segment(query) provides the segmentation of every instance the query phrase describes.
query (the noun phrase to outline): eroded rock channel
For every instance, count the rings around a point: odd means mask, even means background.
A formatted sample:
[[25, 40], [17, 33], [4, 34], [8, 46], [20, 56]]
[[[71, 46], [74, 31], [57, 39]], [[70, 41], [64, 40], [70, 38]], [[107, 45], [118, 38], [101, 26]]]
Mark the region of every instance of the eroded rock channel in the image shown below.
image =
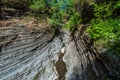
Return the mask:
[[55, 66], [57, 71], [59, 75], [58, 79], [55, 80], [65, 80], [65, 75], [67, 71], [66, 66], [66, 64], [63, 60], [63, 58], [64, 54], [62, 52], [59, 57], [59, 59], [56, 63]]
[[[84, 36], [79, 37], [71, 35], [71, 34], [68, 30], [64, 30], [58, 31], [61, 33], [56, 36], [55, 35], [50, 33], [45, 29], [42, 28], [38, 30], [30, 30], [24, 26], [16, 24], [16, 25], [5, 26], [1, 26], [0, 29], [0, 80], [57, 80], [104, 80], [103, 74], [108, 77], [108, 73], [111, 73], [106, 63], [102, 63], [104, 62], [97, 56], [99, 56], [95, 50], [93, 46], [91, 46], [88, 38]], [[65, 54], [61, 53], [61, 49], [63, 48], [63, 44], [64, 44], [66, 49]], [[115, 80], [119, 79], [116, 76]], [[97, 60], [95, 59], [98, 58]]]

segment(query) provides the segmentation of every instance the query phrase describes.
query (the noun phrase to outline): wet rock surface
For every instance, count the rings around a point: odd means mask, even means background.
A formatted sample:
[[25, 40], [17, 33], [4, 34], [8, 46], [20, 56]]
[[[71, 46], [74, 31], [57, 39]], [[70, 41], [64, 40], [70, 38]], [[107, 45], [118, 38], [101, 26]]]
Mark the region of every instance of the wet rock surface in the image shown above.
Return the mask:
[[[67, 30], [61, 30], [59, 34], [55, 35], [57, 33], [56, 31], [54, 35], [46, 31], [46, 29], [42, 28], [38, 30], [29, 31], [26, 27], [19, 25], [13, 25], [11, 26], [5, 26], [0, 27], [0, 80], [105, 80], [103, 74], [106, 76], [111, 76], [110, 73], [112, 73], [110, 69], [107, 65], [107, 64], [102, 61], [97, 53], [95, 49], [90, 43], [89, 41], [90, 41], [88, 37], [84, 36], [78, 37], [76, 36], [72, 36], [70, 32]], [[119, 77], [115, 75], [116, 77], [115, 79], [111, 78], [111, 80], [119, 80]], [[60, 52], [62, 51], [63, 53]]]
[[56, 63], [55, 65], [56, 69], [57, 72], [59, 77], [55, 80], [65, 80], [65, 75], [67, 71], [66, 66], [66, 64], [63, 60], [63, 56], [65, 55], [61, 53], [59, 57], [59, 59]]

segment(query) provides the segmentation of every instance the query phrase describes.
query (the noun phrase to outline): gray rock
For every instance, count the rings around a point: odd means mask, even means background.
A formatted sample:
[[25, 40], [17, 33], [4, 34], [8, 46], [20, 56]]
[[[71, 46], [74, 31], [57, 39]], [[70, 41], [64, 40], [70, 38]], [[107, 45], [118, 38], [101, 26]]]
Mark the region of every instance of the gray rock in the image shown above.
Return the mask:
[[[100, 76], [104, 76], [102, 72], [100, 72], [106, 69], [98, 66], [106, 66], [99, 58], [97, 53], [94, 48], [90, 43], [88, 38], [84, 36], [82, 36], [78, 38], [71, 35], [70, 31], [66, 30], [61, 30], [61, 33], [57, 36], [51, 34], [44, 29], [30, 31], [23, 26], [21, 26], [15, 25], [17, 26], [0, 27], [0, 80], [102, 80], [104, 79]], [[102, 63], [98, 63], [95, 59], [98, 58], [98, 60]], [[107, 75], [107, 71], [103, 73]]]

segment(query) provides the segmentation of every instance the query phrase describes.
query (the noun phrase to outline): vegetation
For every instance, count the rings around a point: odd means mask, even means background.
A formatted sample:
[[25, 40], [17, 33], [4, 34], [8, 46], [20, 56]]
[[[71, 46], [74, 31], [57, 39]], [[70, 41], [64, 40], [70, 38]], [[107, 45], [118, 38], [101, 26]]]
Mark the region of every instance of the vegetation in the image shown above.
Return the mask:
[[[102, 2], [90, 2], [90, 4], [93, 8], [93, 15], [94, 15], [90, 22], [89, 23], [91, 26], [87, 29], [91, 38], [94, 43], [94, 45], [98, 50], [103, 52], [106, 57], [107, 55], [107, 59], [110, 60], [112, 65], [117, 65], [119, 68], [120, 64], [115, 62], [119, 61], [120, 53], [120, 12], [119, 14], [120, 6], [120, 0], [113, 1], [115, 0], [105, 1], [105, 0]], [[118, 68], [114, 67], [112, 67], [112, 71], [116, 73], [117, 72], [119, 72]]]
[[108, 48], [112, 45], [113, 45], [116, 40], [119, 40], [120, 36], [120, 18], [119, 17], [117, 18], [110, 18], [106, 20], [102, 21], [100, 21], [96, 24], [97, 23], [92, 22], [93, 24], [91, 25], [93, 26], [88, 29], [90, 35], [93, 40], [95, 40], [97, 45], [99, 45], [99, 47], [103, 47], [101, 46], [105, 45], [103, 46]]
[[[102, 3], [95, 3], [93, 2], [90, 4], [94, 6], [94, 14], [95, 18], [92, 19], [90, 23], [91, 23], [91, 27], [88, 28], [88, 31], [91, 37], [94, 41], [96, 46], [100, 49], [104, 48], [103, 47], [108, 49], [116, 43], [116, 41], [119, 41], [120, 37], [120, 16], [114, 17], [114, 16], [113, 12], [117, 9], [120, 8], [120, 1], [114, 2], [116, 1], [112, 1], [108, 2], [105, 2], [101, 4]], [[116, 49], [114, 49], [114, 53], [117, 54], [119, 54], [120, 49], [119, 46], [116, 46]]]
[[[2, 0], [3, 5], [4, 4], [8, 4], [7, 6], [5, 5], [3, 6], [6, 7], [11, 7], [9, 6], [16, 8], [16, 7], [20, 7], [20, 5], [15, 4], [18, 3], [22, 5], [29, 11], [30, 11], [30, 16], [31, 14], [35, 17], [39, 17], [42, 16], [46, 17], [47, 20], [55, 27], [61, 27], [69, 29], [72, 31], [74, 31], [77, 26], [78, 25], [84, 23], [84, 20], [89, 20], [91, 21], [87, 21], [89, 25], [90, 24], [92, 25], [87, 29], [89, 33], [92, 40], [94, 41], [95, 45], [96, 46], [100, 49], [104, 47], [109, 49], [110, 47], [114, 46], [115, 42], [119, 42], [120, 30], [120, 18], [118, 10], [120, 10], [120, 2], [119, 0], [113, 1], [115, 0], [106, 1], [108, 0], [95, 0], [97, 1], [89, 0], [90, 1], [82, 0]], [[118, 45], [118, 47], [114, 50], [115, 54], [118, 54], [120, 50]], [[86, 15], [91, 15], [92, 17], [90, 20], [89, 17], [85, 17]], [[84, 7], [87, 7], [88, 6], [87, 10], [86, 8]], [[82, 10], [85, 8], [86, 10]], [[86, 11], [88, 10], [89, 12]], [[23, 7], [22, 8], [23, 10]], [[90, 9], [91, 8], [93, 9]], [[89, 13], [90, 11], [90, 14]], [[84, 16], [83, 15], [84, 13]]]
[[[90, 25], [87, 29], [87, 33], [88, 31], [89, 35], [93, 42], [93, 45], [99, 50], [105, 53], [110, 60], [116, 62], [114, 60], [118, 58], [118, 62], [119, 61], [120, 53], [120, 0], [2, 0], [0, 4], [0, 11], [2, 11], [1, 6], [5, 8], [13, 7], [11, 8], [22, 10], [29, 13], [29, 16], [40, 18], [43, 17], [55, 28], [58, 27], [59, 27], [71, 30], [71, 32], [75, 33], [74, 32], [75, 30], [79, 24], [90, 24]], [[55, 29], [49, 27], [45, 30], [48, 31], [52, 34], [56, 33]], [[1, 12], [0, 14], [0, 19], [1, 17]], [[2, 18], [4, 16], [3, 14]], [[116, 70], [117, 72], [117, 69]]]
[[58, 1], [52, 0], [49, 2], [47, 2], [43, 0], [39, 1], [39, 0], [33, 1], [33, 4], [30, 5], [30, 8], [33, 10], [37, 10], [38, 13], [38, 10], [42, 10], [42, 14], [43, 12], [46, 17], [47, 14], [48, 18], [48, 21], [54, 26], [65, 27], [63, 28], [74, 29], [72, 28], [79, 24], [81, 20], [80, 16], [76, 10], [75, 11], [74, 4], [74, 0], [68, 0], [70, 1], [64, 0]]

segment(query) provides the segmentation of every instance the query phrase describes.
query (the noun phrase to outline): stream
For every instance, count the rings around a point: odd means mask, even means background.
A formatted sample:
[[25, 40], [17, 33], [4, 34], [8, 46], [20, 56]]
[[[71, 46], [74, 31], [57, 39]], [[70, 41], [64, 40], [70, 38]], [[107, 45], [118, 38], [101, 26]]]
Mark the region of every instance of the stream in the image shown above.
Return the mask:
[[66, 66], [66, 64], [63, 60], [63, 56], [65, 55], [61, 53], [59, 57], [59, 60], [56, 62], [55, 66], [57, 71], [59, 75], [58, 79], [55, 80], [65, 80], [65, 75], [67, 71]]

